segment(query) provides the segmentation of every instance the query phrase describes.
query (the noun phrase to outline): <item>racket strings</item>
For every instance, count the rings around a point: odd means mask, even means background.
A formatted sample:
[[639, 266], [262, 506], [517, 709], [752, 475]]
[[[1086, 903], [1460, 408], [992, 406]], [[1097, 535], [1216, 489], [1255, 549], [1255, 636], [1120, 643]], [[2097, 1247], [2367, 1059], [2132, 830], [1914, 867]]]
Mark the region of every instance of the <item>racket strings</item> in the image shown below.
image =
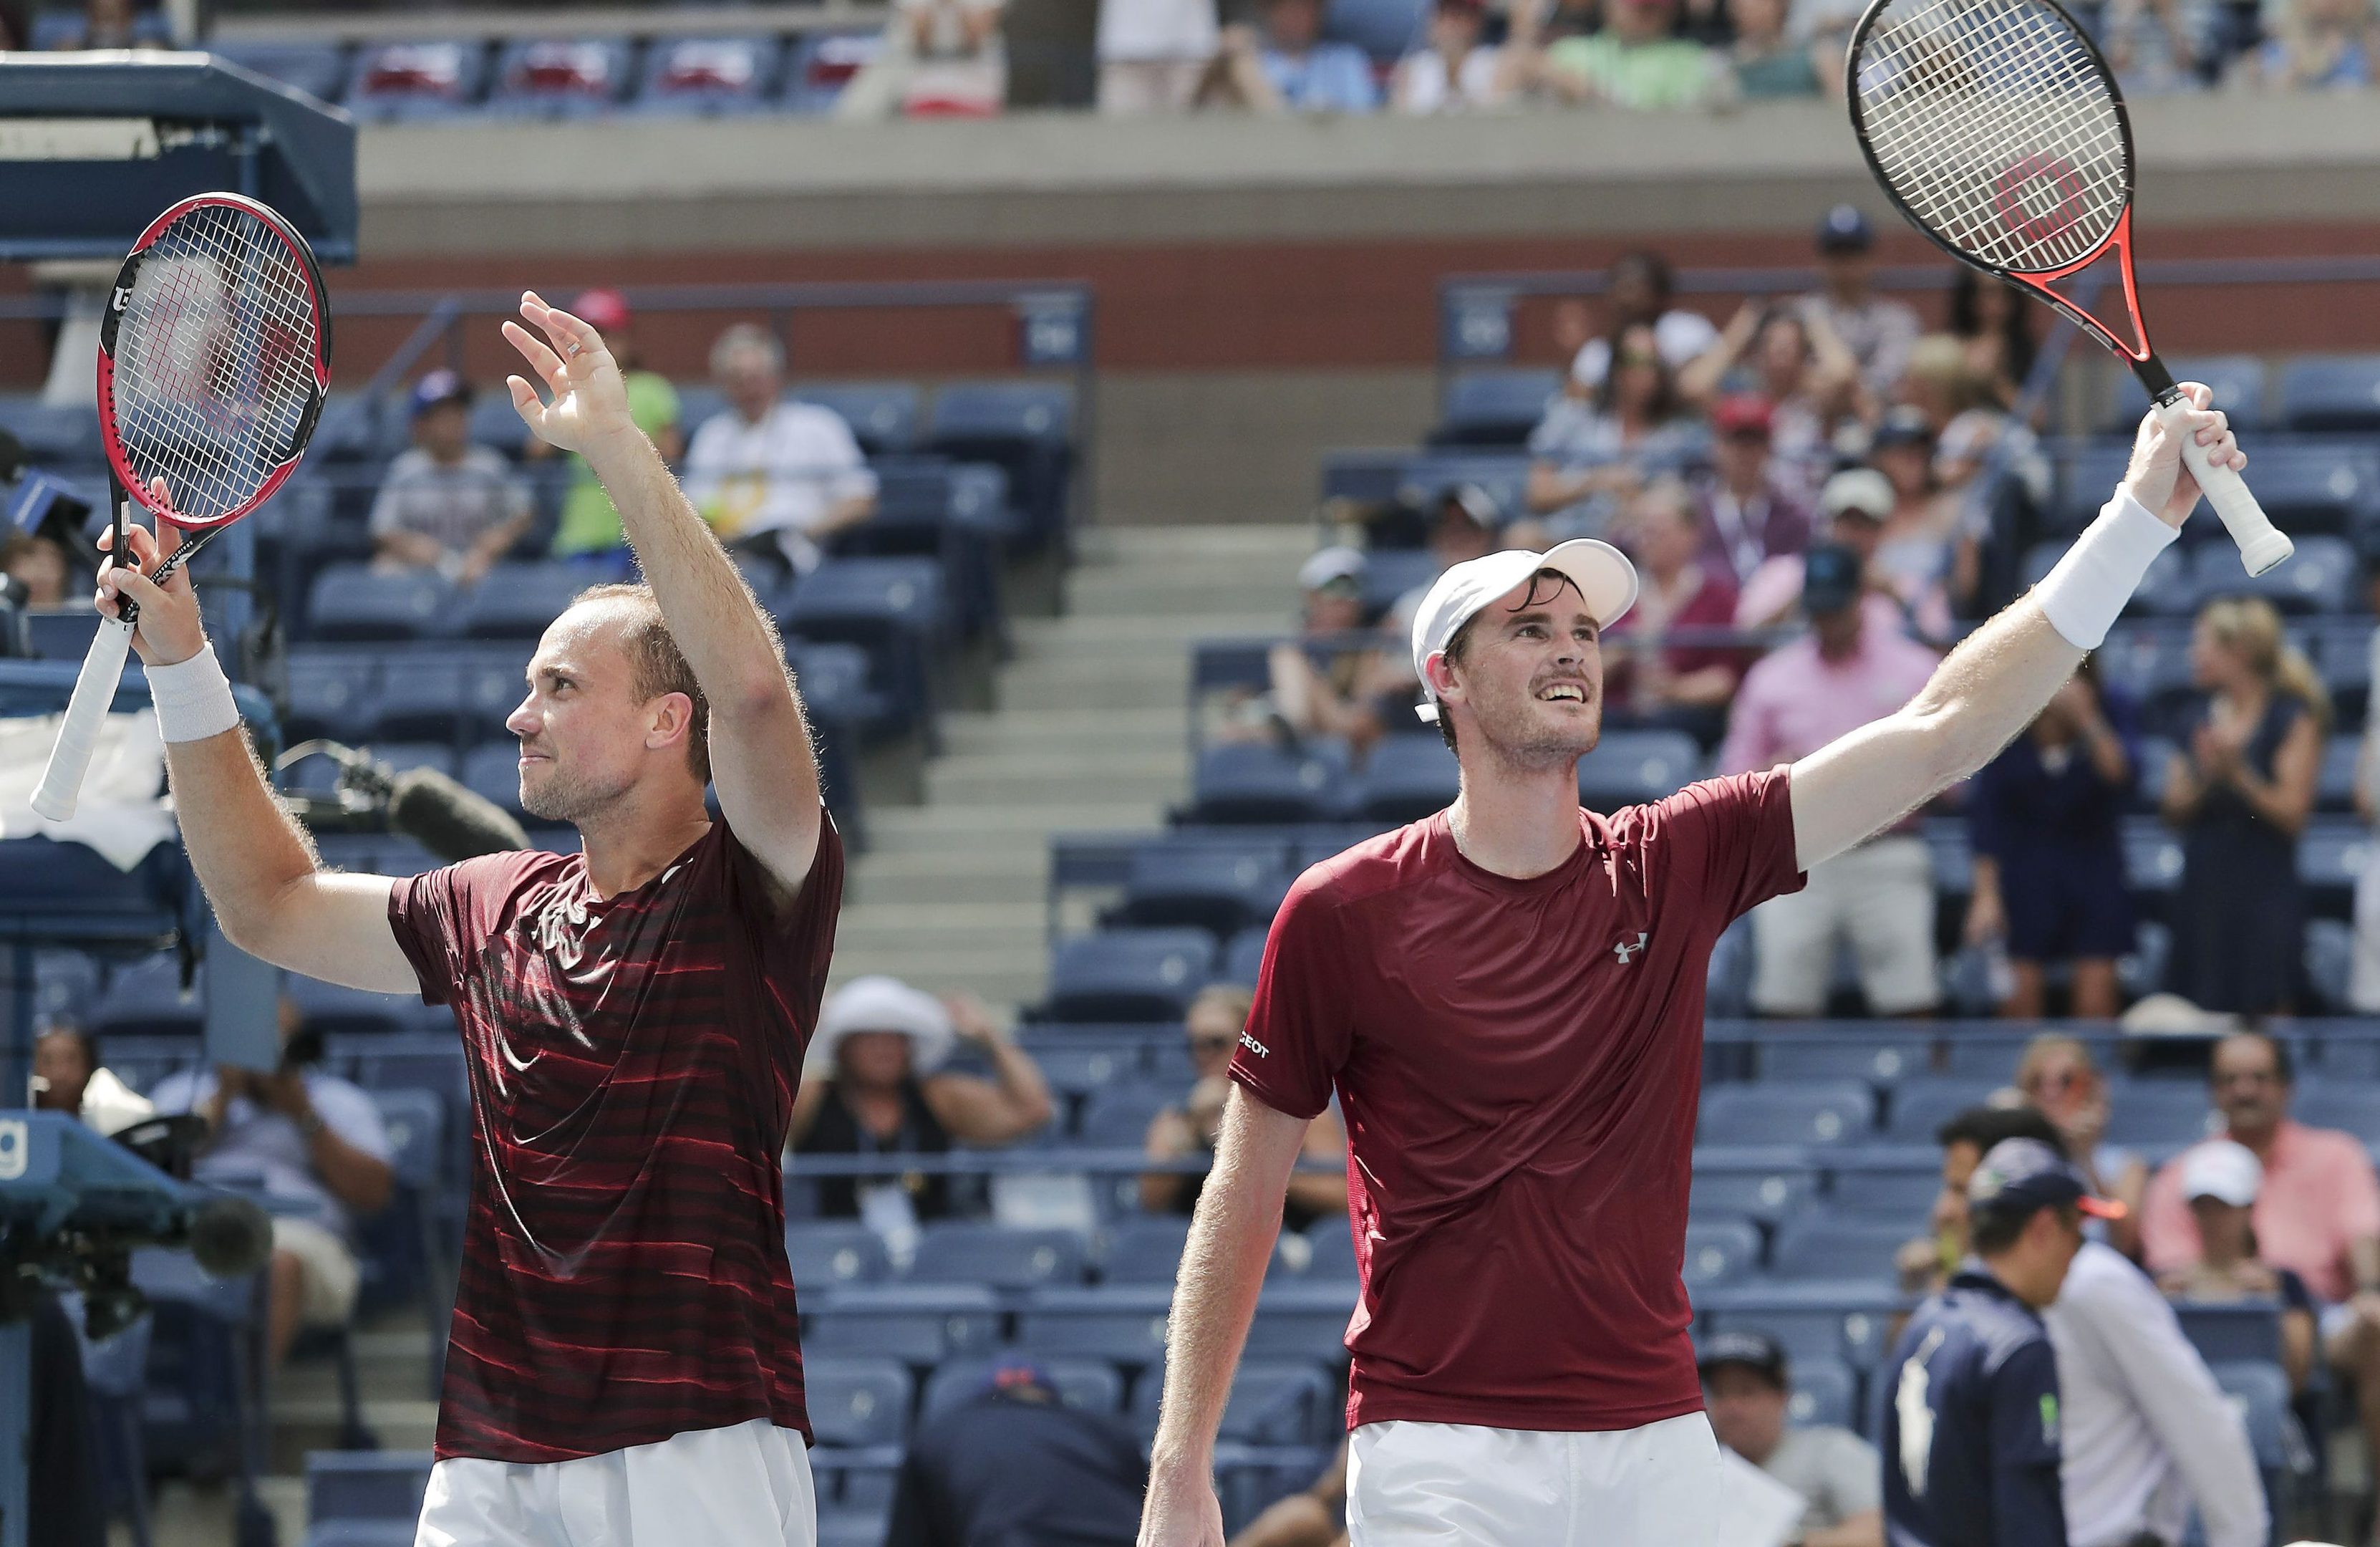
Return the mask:
[[245, 507], [294, 451], [319, 384], [315, 372], [320, 320], [316, 298], [300, 259], [276, 233], [248, 211], [207, 204], [176, 221], [147, 249], [117, 324], [112, 392], [114, 416], [129, 469], [141, 485], [164, 477], [173, 508], [191, 524], [221, 519]]
[[2119, 109], [2104, 70], [2061, 14], [2037, 0], [1890, 0], [1864, 34], [1853, 67], [1864, 137], [1881, 175], [1914, 217], [1951, 246], [1995, 268], [2023, 272], [2047, 271], [2080, 262], [2104, 244], [2130, 200], [2129, 154]]

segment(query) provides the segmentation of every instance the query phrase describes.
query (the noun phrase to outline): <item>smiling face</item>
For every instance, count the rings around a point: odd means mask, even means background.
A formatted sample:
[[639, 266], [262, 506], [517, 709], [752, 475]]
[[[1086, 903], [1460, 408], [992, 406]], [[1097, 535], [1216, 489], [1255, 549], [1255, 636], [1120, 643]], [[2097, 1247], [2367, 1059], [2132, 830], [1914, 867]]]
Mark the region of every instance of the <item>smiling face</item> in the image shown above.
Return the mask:
[[1603, 674], [1597, 625], [1574, 585], [1554, 571], [1545, 569], [1484, 608], [1465, 625], [1453, 652], [1430, 658], [1431, 681], [1449, 713], [1456, 714], [1460, 749], [1481, 748], [1508, 768], [1524, 772], [1573, 764], [1599, 740]]
[[682, 692], [640, 699], [624, 636], [637, 617], [633, 606], [618, 599], [578, 602], [549, 627], [529, 666], [529, 693], [505, 725], [521, 741], [520, 790], [523, 809], [543, 819], [582, 825], [615, 807], [648, 780], [674, 779], [699, 784], [686, 755], [693, 706]]

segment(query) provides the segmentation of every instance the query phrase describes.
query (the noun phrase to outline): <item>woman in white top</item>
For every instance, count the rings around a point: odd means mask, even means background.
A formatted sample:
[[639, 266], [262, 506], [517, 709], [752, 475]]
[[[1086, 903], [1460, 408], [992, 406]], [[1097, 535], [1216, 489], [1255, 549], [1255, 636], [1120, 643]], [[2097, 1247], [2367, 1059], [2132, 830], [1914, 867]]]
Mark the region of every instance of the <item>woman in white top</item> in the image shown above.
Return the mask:
[[1485, 9], [1482, 0], [1437, 0], [1432, 9], [1427, 46], [1405, 56], [1396, 67], [1391, 98], [1397, 111], [1415, 115], [1475, 111], [1506, 105], [1518, 89], [1515, 52], [1480, 44]]

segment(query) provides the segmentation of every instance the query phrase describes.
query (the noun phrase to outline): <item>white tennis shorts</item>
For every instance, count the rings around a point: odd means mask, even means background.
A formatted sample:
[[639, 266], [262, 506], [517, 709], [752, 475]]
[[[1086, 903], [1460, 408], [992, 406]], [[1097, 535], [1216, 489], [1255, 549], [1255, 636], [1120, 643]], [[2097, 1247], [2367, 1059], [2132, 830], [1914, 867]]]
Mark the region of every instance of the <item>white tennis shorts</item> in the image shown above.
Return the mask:
[[1362, 1425], [1353, 1432], [1345, 1517], [1353, 1547], [1733, 1547], [1714, 1541], [1724, 1479], [1717, 1443], [1705, 1415], [1697, 1412], [1632, 1430], [1606, 1432], [1533, 1431], [1397, 1420]]
[[800, 1433], [758, 1419], [726, 1428], [686, 1432], [663, 1441], [583, 1458], [540, 1465], [450, 1457], [432, 1466], [414, 1547], [817, 1547], [817, 1508], [807, 1447]]

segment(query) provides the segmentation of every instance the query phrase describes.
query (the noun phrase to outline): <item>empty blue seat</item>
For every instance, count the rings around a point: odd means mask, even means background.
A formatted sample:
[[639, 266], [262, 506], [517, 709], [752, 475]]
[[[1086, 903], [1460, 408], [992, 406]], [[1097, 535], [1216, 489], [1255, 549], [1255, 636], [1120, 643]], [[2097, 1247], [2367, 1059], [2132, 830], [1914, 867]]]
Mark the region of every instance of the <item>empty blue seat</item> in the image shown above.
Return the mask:
[[1764, 1078], [1800, 1079], [1858, 1078], [1887, 1086], [1926, 1067], [1930, 1049], [1923, 1038], [1879, 1038], [1870, 1030], [1852, 1037], [1803, 1040], [1763, 1039], [1756, 1047], [1759, 1071]]
[[2356, 772], [2361, 751], [2362, 737], [2348, 735], [2333, 735], [2325, 744], [2317, 778], [2316, 798], [2318, 809], [2346, 812], [2352, 809]]
[[849, 1286], [813, 1297], [808, 1301], [804, 1344], [806, 1354], [886, 1357], [919, 1366], [931, 1366], [953, 1355], [986, 1351], [998, 1341], [1000, 1309], [992, 1291], [984, 1285], [887, 1284]]
[[2298, 1430], [2288, 1376], [2276, 1359], [2209, 1361], [2216, 1383], [2240, 1412], [2269, 1492], [2287, 1484], [2287, 1473], [2311, 1463], [2303, 1435]]
[[1857, 1376], [1852, 1370], [1840, 1359], [1817, 1358], [1791, 1362], [1789, 1368], [1790, 1390], [1787, 1417], [1792, 1427], [1830, 1426], [1857, 1429]]
[[1838, 1170], [1827, 1199], [1839, 1214], [1893, 1222], [1913, 1234], [1921, 1230], [1943, 1188], [1938, 1169], [1876, 1169], [1849, 1167]]
[[1426, 11], [1419, 0], [1331, 0], [1325, 12], [1324, 35], [1330, 40], [1351, 43], [1363, 49], [1378, 66], [1392, 63], [1421, 43]]
[[2298, 870], [2311, 908], [2342, 917], [2349, 916], [2354, 888], [2363, 869], [2372, 857], [2371, 833], [2358, 822], [2335, 819], [2319, 819], [2308, 826], [2300, 840]]
[[1171, 1283], [1114, 1285], [1091, 1288], [1051, 1288], [1036, 1291], [1018, 1318], [1017, 1344], [1038, 1354], [1104, 1358], [1136, 1367], [1163, 1359], [1167, 1316], [1172, 1291]]
[[399, 665], [385, 672], [363, 712], [372, 737], [481, 740], [510, 737], [504, 729], [505, 720], [527, 695], [526, 667], [529, 652], [525, 642], [462, 649], [419, 649], [407, 652]]
[[2069, 534], [2078, 532], [2091, 522], [2121, 481], [2129, 466], [2132, 435], [2129, 427], [2121, 434], [2070, 445], [2060, 459], [2056, 495], [2046, 530]]
[[[2302, 958], [2304, 977], [2312, 992], [2315, 1009], [2333, 1014], [2354, 1014], [2348, 997], [2355, 948], [2353, 926], [2341, 920], [2318, 918], [2306, 920]], [[2301, 1118], [2303, 1101], [2298, 1102]]]
[[2277, 1364], [2281, 1356], [2280, 1306], [2277, 1301], [2264, 1300], [2213, 1304], [2176, 1301], [2174, 1309], [2183, 1333], [2209, 1365], [2242, 1360]]
[[1179, 1019], [1189, 1000], [1212, 976], [1216, 949], [1213, 938], [1204, 931], [1179, 929], [1112, 930], [1067, 941], [1055, 949], [1050, 969], [1048, 1014], [1051, 1019], [1082, 1022], [1116, 1022]]
[[1543, 416], [1549, 399], [1560, 391], [1560, 373], [1558, 370], [1540, 368], [1475, 369], [1457, 373], [1448, 386], [1438, 428], [1430, 438], [1438, 445], [1522, 446]]
[[260, 41], [230, 41], [209, 43], [210, 51], [233, 64], [304, 92], [323, 103], [336, 103], [346, 84], [349, 64], [345, 49], [340, 44]]
[[81, 661], [87, 657], [102, 619], [94, 608], [76, 607], [64, 610], [29, 610], [20, 615], [26, 643], [32, 658], [52, 661]]
[[1267, 1287], [1261, 1295], [1245, 1349], [1249, 1359], [1305, 1359], [1334, 1364], [1345, 1360], [1344, 1334], [1355, 1302], [1355, 1286], [1352, 1281], [1324, 1284], [1309, 1283]]
[[2356, 591], [2359, 566], [2352, 545], [2344, 538], [2319, 533], [2297, 535], [2294, 557], [2278, 566], [2254, 578], [2244, 573], [2238, 547], [2227, 542], [2202, 543], [2195, 549], [2194, 579], [2202, 601], [2220, 596], [2252, 595], [2263, 597], [2285, 612], [2327, 614], [2346, 610]]
[[488, 45], [476, 40], [443, 40], [393, 43], [365, 49], [358, 61], [345, 105], [358, 119], [370, 123], [448, 117], [473, 108], [484, 91], [488, 72]]
[[[1931, 1145], [1941, 1124], [1965, 1110], [1986, 1103], [2006, 1078], [1949, 1075], [1913, 1077], [1894, 1087], [1886, 1133], [1892, 1141], [1915, 1145]], [[2007, 1055], [2011, 1078], [2014, 1060], [2020, 1049], [2011, 1045]]]
[[843, 418], [862, 447], [871, 457], [909, 451], [915, 444], [921, 399], [917, 386], [909, 382], [806, 383], [794, 387], [795, 398], [831, 409]]
[[330, 651], [300, 648], [291, 650], [287, 661], [287, 687], [283, 713], [284, 734], [293, 742], [321, 737], [350, 741], [367, 738], [372, 732], [371, 706], [382, 682], [382, 658], [378, 652]]
[[2122, 835], [2126, 857], [2127, 885], [2136, 893], [2158, 894], [2172, 891], [2180, 883], [2183, 861], [2180, 840], [2173, 832], [2153, 817], [2126, 822]]
[[1448, 491], [1470, 485], [1486, 495], [1504, 520], [1512, 520], [1527, 514], [1525, 494], [1531, 458], [1524, 450], [1503, 451], [1467, 448], [1444, 450], [1413, 459], [1405, 464], [1396, 497], [1433, 515]]
[[1685, 1236], [1682, 1277], [1689, 1291], [1742, 1281], [1760, 1270], [1762, 1244], [1758, 1227], [1748, 1220], [1697, 1220], [1689, 1224]]
[[1438, 558], [1425, 550], [1374, 550], [1367, 554], [1365, 572], [1361, 580], [1362, 598], [1367, 616], [1387, 613], [1406, 593], [1424, 590], [1435, 581], [1442, 567]]
[[2303, 1083], [2293, 1097], [2291, 1118], [2306, 1125], [2345, 1130], [2368, 1146], [2380, 1142], [2380, 1082], [2367, 1080], [2351, 1082], [2326, 1075], [2321, 1080]]
[[2374, 514], [2380, 514], [2380, 454], [2365, 444], [2324, 441], [2267, 443], [2257, 441], [2250, 477], [2259, 503], [2277, 524], [2295, 534], [2309, 532], [2353, 533], [2367, 530]]
[[938, 560], [917, 557], [857, 557], [830, 559], [799, 582], [779, 620], [789, 630], [808, 640], [846, 642], [868, 651], [874, 680], [892, 696], [893, 703], [913, 718], [929, 714], [934, 700], [931, 680], [950, 628], [942, 567]]
[[589, 117], [611, 113], [629, 86], [629, 43], [622, 38], [542, 38], [517, 40], [505, 45], [499, 56], [487, 104], [490, 112], [513, 116], [559, 118]]
[[1124, 1218], [1111, 1232], [1102, 1262], [1102, 1277], [1106, 1283], [1169, 1285], [1173, 1284], [1190, 1223], [1188, 1215], [1149, 1215]]
[[1841, 1358], [1859, 1370], [1873, 1368], [1885, 1351], [1885, 1338], [1902, 1299], [1888, 1283], [1815, 1280], [1792, 1283], [1766, 1282], [1711, 1289], [1697, 1297], [1696, 1304], [1709, 1331], [1758, 1331], [1776, 1338], [1794, 1364]]
[[2279, 412], [2283, 424], [2294, 431], [2362, 432], [2380, 429], [2380, 355], [2302, 357], [2289, 361], [2281, 369]]
[[115, 974], [88, 1017], [91, 1029], [105, 1036], [196, 1036], [202, 1027], [204, 1005], [204, 971], [200, 967], [186, 993], [177, 955], [156, 956]]
[[[1335, 1391], [1321, 1369], [1305, 1362], [1245, 1362], [1234, 1374], [1232, 1388], [1218, 1433], [1223, 1442], [1254, 1444], [1306, 1444], [1320, 1441], [1330, 1422]], [[1144, 1391], [1159, 1383], [1143, 1382]], [[1153, 1425], [1143, 1424], [1153, 1434]]]
[[1182, 1083], [1121, 1082], [1089, 1096], [1077, 1130], [1078, 1141], [1087, 1148], [1141, 1149], [1150, 1123], [1159, 1113], [1180, 1102], [1187, 1087]]
[[2205, 1136], [2212, 1110], [2205, 1086], [2193, 1079], [2114, 1081], [2109, 1087], [2109, 1116], [2107, 1130], [2107, 1141], [2121, 1145], [2149, 1147], [2186, 1145]]
[[1269, 927], [1257, 927], [1240, 932], [1229, 941], [1218, 973], [1219, 981], [1253, 987], [1260, 975], [1263, 956], [1269, 934]]
[[472, 639], [536, 640], [589, 584], [585, 570], [565, 563], [500, 563], [462, 599], [459, 631]]
[[310, 1451], [306, 1457], [308, 1518], [318, 1533], [327, 1524], [387, 1523], [400, 1525], [410, 1533], [419, 1517], [433, 1457], [428, 1451], [383, 1452], [379, 1451]]
[[517, 744], [491, 743], [475, 748], [463, 758], [456, 777], [468, 788], [517, 817], [525, 816], [519, 798], [519, 749]]
[[0, 395], [0, 430], [16, 436], [34, 466], [61, 468], [99, 467], [105, 459], [97, 420], [88, 396], [80, 402], [47, 406], [35, 395]]
[[1282, 847], [1277, 844], [1158, 843], [1143, 843], [1132, 855], [1118, 921], [1146, 927], [1182, 925], [1208, 929], [1221, 935], [1269, 922], [1289, 884]]
[[1073, 443], [1075, 408], [1072, 385], [1060, 382], [1025, 380], [949, 384], [940, 389], [934, 398], [926, 446], [956, 461], [994, 463], [1007, 473], [1011, 500], [1024, 523], [1017, 535], [1024, 546], [1034, 547], [1066, 529], [1075, 457]]
[[1682, 731], [1648, 730], [1605, 731], [1597, 749], [1579, 762], [1578, 776], [1582, 802], [1591, 808], [1604, 810], [1658, 800], [1692, 781], [1703, 760], [1694, 737]]
[[803, 1367], [805, 1401], [818, 1443], [824, 1446], [897, 1445], [906, 1440], [912, 1391], [910, 1372], [893, 1358], [806, 1358]]
[[881, 34], [875, 30], [815, 32], [795, 41], [792, 49], [782, 96], [783, 107], [799, 114], [822, 114], [828, 112], [854, 76], [875, 57], [881, 48]]
[[1353, 1282], [1359, 1276], [1354, 1244], [1348, 1220], [1338, 1217], [1326, 1217], [1308, 1226], [1305, 1236], [1309, 1252], [1304, 1276], [1315, 1282], [1339, 1281]]
[[[423, 766], [452, 774], [455, 770], [455, 759], [450, 744], [443, 742], [371, 742], [359, 749], [397, 774]], [[318, 794], [327, 794], [335, 786], [340, 766], [328, 754], [308, 756], [291, 764], [282, 774], [285, 786]]]
[[1694, 1169], [1690, 1193], [1690, 1217], [1723, 1218], [1732, 1216], [1773, 1223], [1792, 1213], [1815, 1197], [1818, 1187], [1814, 1173], [1774, 1169], [1724, 1169], [1697, 1163]]
[[296, 1004], [307, 1028], [328, 1034], [371, 1033], [395, 1034], [408, 1029], [416, 1021], [419, 997], [410, 993], [384, 993], [346, 986], [292, 973], [285, 980], [285, 992]]
[[428, 638], [443, 632], [455, 592], [435, 572], [421, 570], [382, 572], [361, 564], [344, 564], [329, 566], [315, 578], [309, 593], [307, 611], [310, 637], [325, 640], [398, 640]]
[[1024, 1228], [972, 1220], [929, 1223], [923, 1231], [908, 1277], [914, 1282], [986, 1284], [999, 1289], [1016, 1290], [1082, 1282], [1087, 1255], [1086, 1245], [1078, 1232], [1057, 1228]]
[[[2199, 382], [2211, 387], [2214, 407], [2227, 414], [2233, 427], [2244, 434], [2263, 425], [2267, 376], [2264, 361], [2253, 354], [2170, 358], [2165, 362], [2177, 382]], [[2130, 372], [2118, 372], [2114, 403], [2104, 427], [2109, 434], [2131, 435], [2149, 406], [2146, 392]]]
[[[1264, 744], [1235, 744], [1208, 747], [1200, 753], [1193, 774], [1192, 820], [1207, 822], [1251, 822], [1270, 824], [1329, 821], [1343, 811], [1353, 781], [1342, 752], [1333, 745], [1321, 742], [1294, 752]], [[1376, 762], [1394, 749], [1419, 739], [1402, 737], [1384, 743], [1376, 750]]]
[[[1037, 1358], [1065, 1407], [1103, 1415], [1117, 1415], [1123, 1407], [1123, 1382], [1114, 1366], [1103, 1360], [1077, 1358]], [[938, 1413], [965, 1402], [987, 1391], [1000, 1361], [995, 1358], [971, 1357], [945, 1361], [927, 1379], [920, 1400], [920, 1423], [930, 1421]]]
[[1362, 774], [1360, 810], [1364, 816], [1381, 822], [1402, 823], [1422, 820], [1449, 806], [1460, 790], [1460, 771], [1455, 755], [1437, 736], [1393, 736], [1376, 745]]
[[785, 53], [783, 41], [768, 35], [655, 39], [649, 46], [633, 111], [659, 116], [735, 115], [765, 110], [777, 88]]
[[1716, 1086], [1704, 1091], [1697, 1141], [1706, 1144], [1832, 1144], [1856, 1141], [1866, 1137], [1874, 1126], [1875, 1094], [1864, 1085], [1850, 1081], [1774, 1081], [1753, 1086]]
[[1861, 1281], [1889, 1285], [1895, 1281], [1894, 1256], [1901, 1246], [1926, 1228], [1925, 1221], [1857, 1219], [1824, 1213], [1803, 1215], [1781, 1223], [1771, 1256], [1770, 1272], [1776, 1278], [1788, 1281], [1833, 1280]]
[[836, 1285], [880, 1281], [890, 1276], [891, 1268], [884, 1244], [868, 1225], [853, 1222], [807, 1220], [789, 1222], [785, 1231], [785, 1248], [797, 1291], [805, 1294]]

